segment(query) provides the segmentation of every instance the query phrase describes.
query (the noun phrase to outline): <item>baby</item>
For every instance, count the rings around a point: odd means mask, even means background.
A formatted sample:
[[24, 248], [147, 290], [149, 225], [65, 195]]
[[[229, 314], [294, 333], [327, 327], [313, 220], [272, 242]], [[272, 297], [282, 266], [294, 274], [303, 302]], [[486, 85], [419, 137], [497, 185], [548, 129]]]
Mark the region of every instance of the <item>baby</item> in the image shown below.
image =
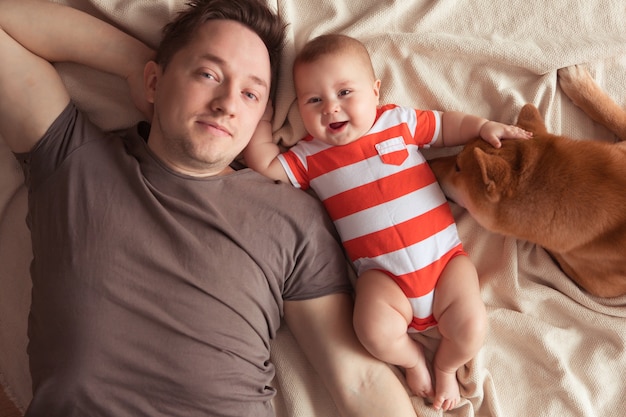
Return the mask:
[[[521, 129], [458, 112], [423, 111], [391, 104], [379, 107], [380, 80], [376, 79], [369, 55], [365, 47], [356, 39], [341, 35], [323, 35], [309, 42], [296, 57], [293, 72], [299, 110], [309, 135], [283, 154], [272, 141], [270, 105], [253, 138], [244, 152], [246, 163], [252, 168], [271, 178], [289, 182], [302, 189], [312, 188], [322, 201], [334, 222], [347, 253], [357, 271], [354, 325], [357, 336], [369, 352], [381, 360], [404, 368], [408, 385], [415, 394], [432, 400], [435, 409], [449, 410], [456, 407], [461, 397], [456, 376], [457, 370], [475, 356], [483, 343], [486, 332], [486, 312], [480, 294], [477, 272], [462, 247], [449, 206], [419, 147], [460, 145], [478, 136], [497, 148], [503, 138], [528, 138], [531, 134]], [[407, 333], [423, 331], [437, 325], [442, 337], [433, 362], [434, 384], [421, 345]]]

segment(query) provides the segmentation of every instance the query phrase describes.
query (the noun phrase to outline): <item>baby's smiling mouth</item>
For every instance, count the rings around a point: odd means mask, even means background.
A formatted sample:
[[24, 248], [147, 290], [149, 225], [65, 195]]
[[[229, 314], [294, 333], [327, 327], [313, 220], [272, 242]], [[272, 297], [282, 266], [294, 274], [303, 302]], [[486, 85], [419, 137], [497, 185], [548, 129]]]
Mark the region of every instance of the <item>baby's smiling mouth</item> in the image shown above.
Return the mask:
[[347, 123], [347, 121], [342, 121], [344, 122], [337, 122], [331, 123], [329, 124], [329, 128], [332, 130], [338, 130], [345, 126]]

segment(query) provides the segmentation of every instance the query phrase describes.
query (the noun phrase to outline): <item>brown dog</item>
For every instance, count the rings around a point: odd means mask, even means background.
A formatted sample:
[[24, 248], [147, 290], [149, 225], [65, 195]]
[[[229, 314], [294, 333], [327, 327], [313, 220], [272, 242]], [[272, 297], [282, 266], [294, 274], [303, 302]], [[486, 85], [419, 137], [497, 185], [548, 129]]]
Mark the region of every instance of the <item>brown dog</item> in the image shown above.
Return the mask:
[[[575, 140], [548, 133], [535, 106], [525, 105], [519, 115], [517, 125], [534, 133], [531, 140], [505, 140], [499, 150], [481, 140], [471, 142], [456, 156], [431, 160], [431, 165], [446, 195], [463, 207], [484, 227], [491, 231], [533, 242], [547, 249], [566, 274], [591, 294], [604, 297], [612, 297], [626, 294], [626, 142], [611, 144], [606, 142]], [[576, 66], [559, 71], [561, 86], [571, 99], [594, 119], [611, 129], [622, 140], [626, 139], [626, 113], [599, 89], [586, 71]]]

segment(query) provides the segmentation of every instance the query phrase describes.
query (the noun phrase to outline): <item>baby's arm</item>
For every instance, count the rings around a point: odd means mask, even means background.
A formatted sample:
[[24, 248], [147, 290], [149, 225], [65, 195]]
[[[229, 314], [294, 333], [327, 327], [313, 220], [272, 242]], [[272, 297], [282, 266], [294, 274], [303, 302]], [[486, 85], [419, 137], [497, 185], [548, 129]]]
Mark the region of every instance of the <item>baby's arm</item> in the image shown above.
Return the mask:
[[268, 102], [267, 108], [258, 125], [248, 145], [244, 150], [244, 158], [247, 165], [254, 170], [270, 178], [288, 183], [290, 182], [286, 173], [282, 165], [278, 159], [280, 152], [278, 145], [273, 142], [272, 134], [271, 121], [273, 110], [271, 102]]
[[501, 145], [501, 139], [529, 139], [533, 134], [516, 126], [500, 123], [460, 112], [444, 112], [442, 115], [442, 134], [441, 141], [437, 141], [434, 146], [453, 146], [462, 145], [475, 138], [480, 137], [498, 149]]

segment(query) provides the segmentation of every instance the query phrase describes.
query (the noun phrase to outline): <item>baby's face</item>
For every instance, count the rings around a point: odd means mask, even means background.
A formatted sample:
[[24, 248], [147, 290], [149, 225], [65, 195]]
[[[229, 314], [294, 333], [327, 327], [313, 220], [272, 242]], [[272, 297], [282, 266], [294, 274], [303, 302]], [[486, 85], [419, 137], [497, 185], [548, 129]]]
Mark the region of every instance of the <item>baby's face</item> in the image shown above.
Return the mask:
[[298, 65], [294, 73], [294, 79], [296, 90], [299, 110], [305, 127], [308, 133], [326, 143], [333, 145], [344, 145], [354, 141], [364, 135], [372, 126], [375, 120], [379, 97], [380, 80], [375, 80], [359, 59], [353, 58], [348, 54], [343, 55], [325, 55], [313, 62]]

